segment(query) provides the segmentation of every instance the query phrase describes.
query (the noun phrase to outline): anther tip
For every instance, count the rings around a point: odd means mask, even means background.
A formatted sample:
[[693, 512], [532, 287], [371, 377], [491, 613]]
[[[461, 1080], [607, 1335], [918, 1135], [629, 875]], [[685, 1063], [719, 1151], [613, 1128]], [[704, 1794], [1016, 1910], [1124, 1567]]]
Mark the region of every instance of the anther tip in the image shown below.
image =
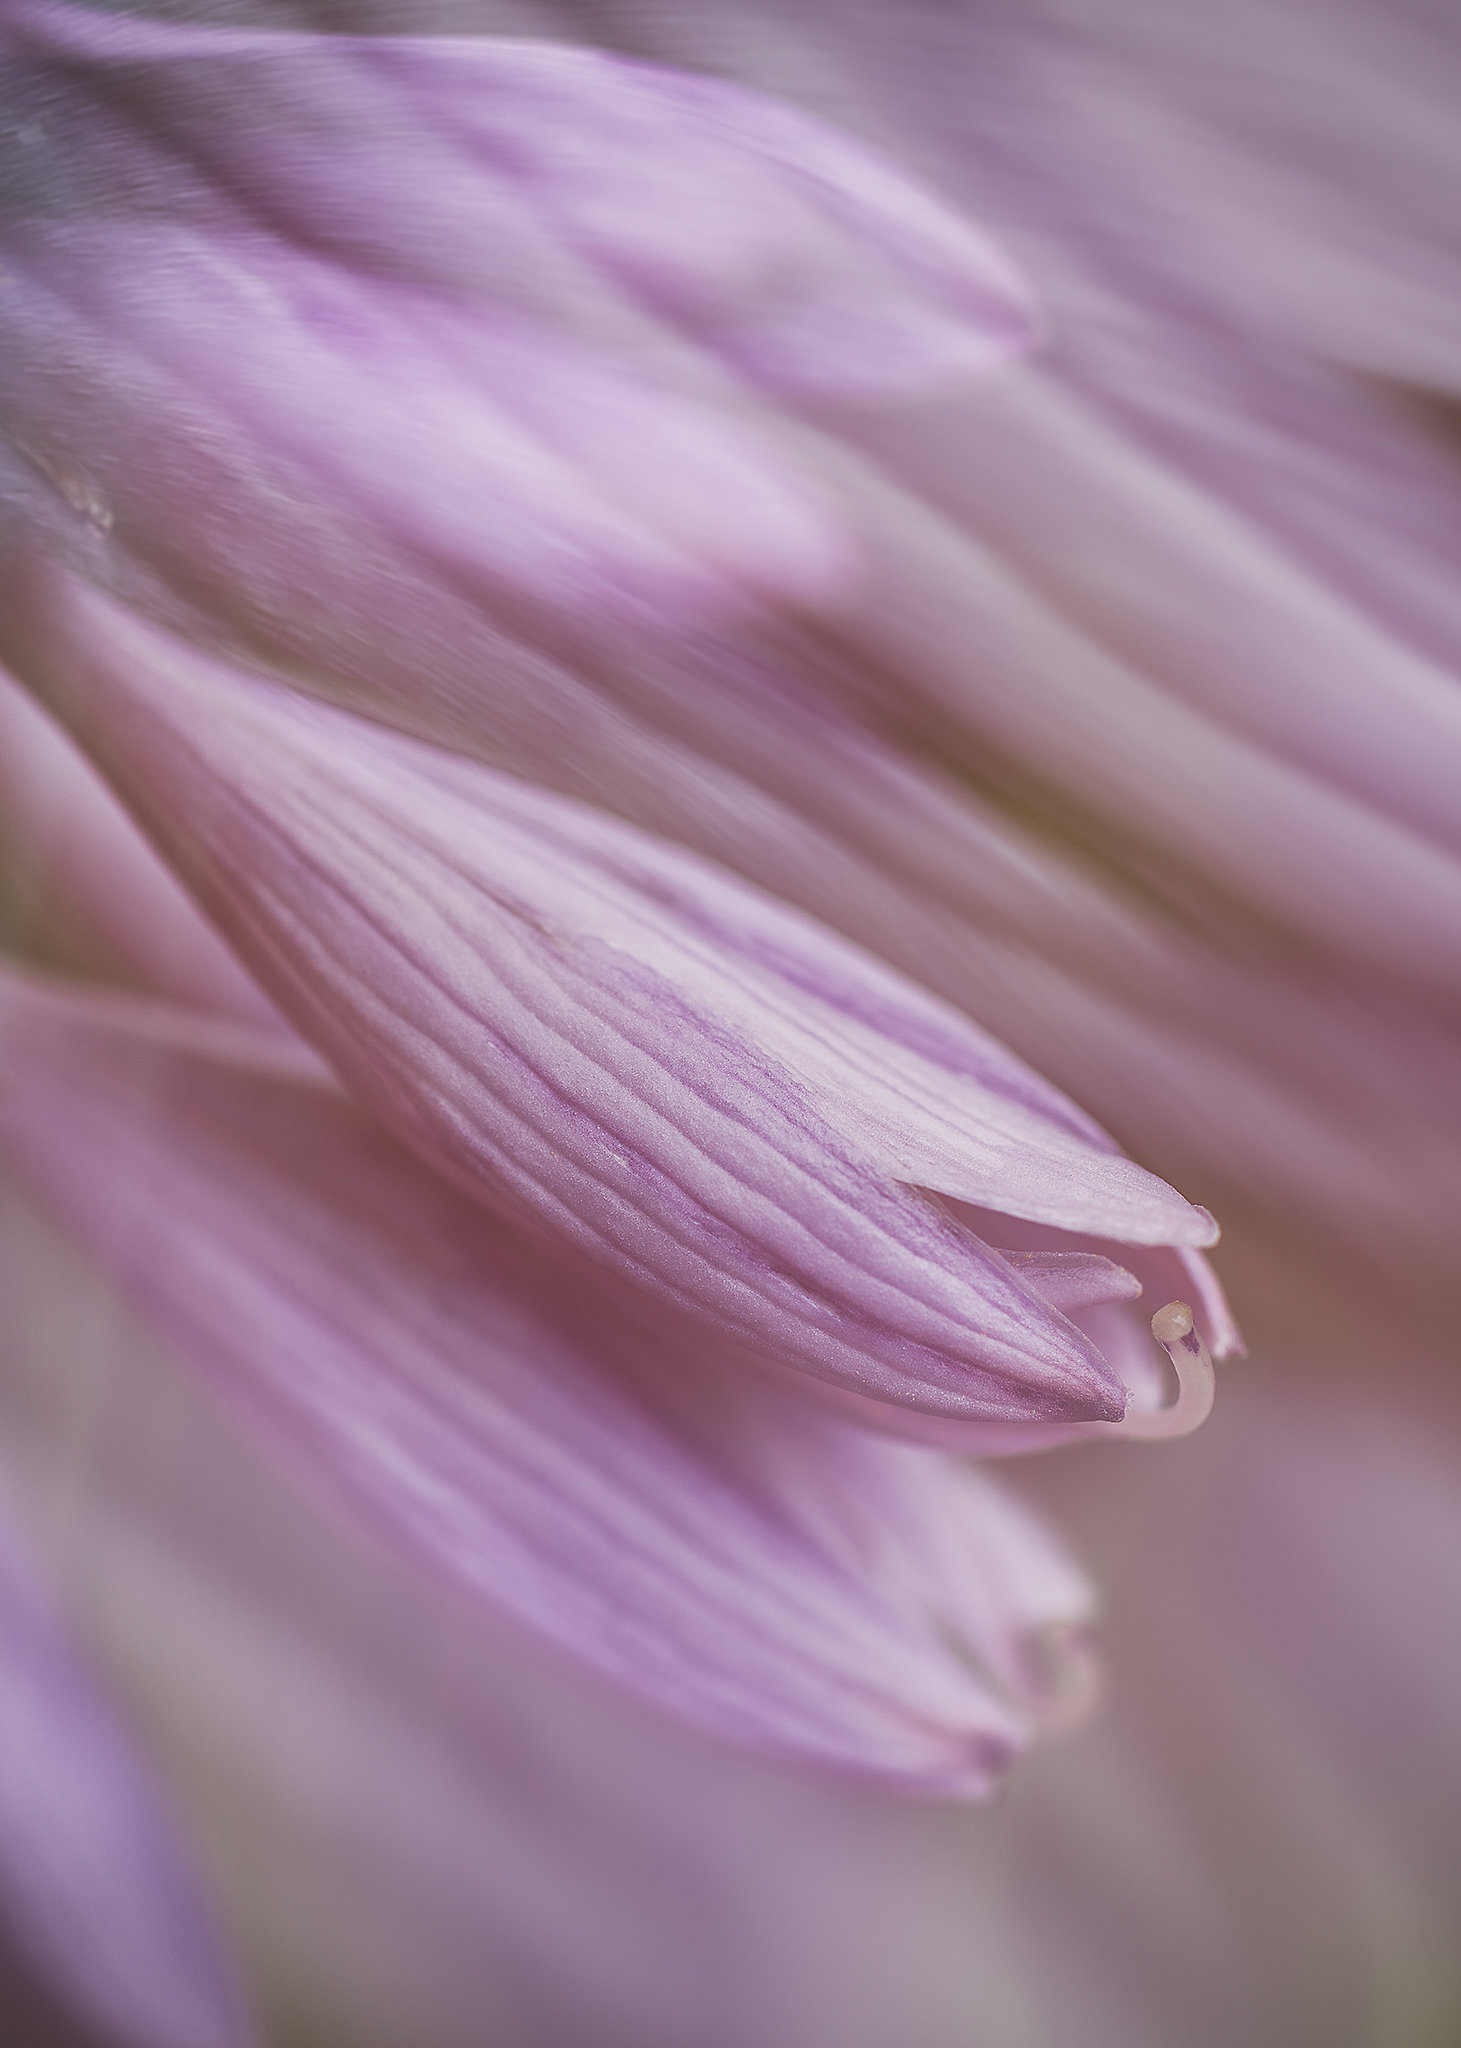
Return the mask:
[[1164, 1346], [1178, 1342], [1192, 1331], [1194, 1320], [1192, 1308], [1183, 1301], [1175, 1300], [1156, 1310], [1151, 1319], [1151, 1328], [1154, 1338]]

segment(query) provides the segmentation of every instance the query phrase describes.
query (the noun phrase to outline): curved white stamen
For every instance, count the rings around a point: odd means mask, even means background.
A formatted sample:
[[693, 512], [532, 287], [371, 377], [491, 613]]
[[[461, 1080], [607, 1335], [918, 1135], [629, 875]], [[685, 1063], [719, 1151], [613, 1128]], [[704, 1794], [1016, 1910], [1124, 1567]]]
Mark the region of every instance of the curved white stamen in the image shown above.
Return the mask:
[[1185, 1302], [1173, 1301], [1158, 1309], [1151, 1319], [1152, 1334], [1166, 1351], [1178, 1374], [1179, 1390], [1176, 1402], [1160, 1409], [1129, 1411], [1120, 1423], [1103, 1426], [1101, 1434], [1148, 1440], [1170, 1439], [1191, 1433], [1208, 1417], [1215, 1395], [1215, 1377], [1210, 1353], [1195, 1326], [1192, 1308]]

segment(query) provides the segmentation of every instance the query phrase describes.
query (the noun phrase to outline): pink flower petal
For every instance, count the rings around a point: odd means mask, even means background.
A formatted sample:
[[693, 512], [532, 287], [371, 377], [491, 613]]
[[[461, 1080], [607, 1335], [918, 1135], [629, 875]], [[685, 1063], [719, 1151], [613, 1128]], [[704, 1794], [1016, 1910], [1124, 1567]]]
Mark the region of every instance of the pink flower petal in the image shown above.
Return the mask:
[[739, 1739], [911, 1783], [976, 1793], [1027, 1739], [1050, 1703], [1041, 1645], [1089, 1620], [1087, 1588], [1045, 1533], [987, 1482], [942, 1460], [823, 1419], [713, 1349], [687, 1357], [683, 1331], [631, 1297], [492, 1228], [476, 1206], [424, 1171], [317, 1075], [282, 1072], [277, 1035], [246, 1037], [129, 999], [75, 995], [10, 976], [0, 1009], [1, 1137], [7, 1157], [106, 1260], [201, 1368], [308, 1479], [450, 1579], [676, 1713]]
[[1061, 1228], [1149, 1243], [1211, 1243], [1213, 1220], [1127, 1160], [1070, 1105], [967, 1022], [823, 932], [679, 852], [570, 803], [207, 662], [77, 588], [52, 587], [35, 653], [91, 751], [288, 1015], [397, 1131], [455, 1180], [760, 1350], [866, 1393], [965, 1419], [1119, 1418], [1126, 1397], [1097, 1350], [997, 1257], [955, 1227], [908, 1182]]

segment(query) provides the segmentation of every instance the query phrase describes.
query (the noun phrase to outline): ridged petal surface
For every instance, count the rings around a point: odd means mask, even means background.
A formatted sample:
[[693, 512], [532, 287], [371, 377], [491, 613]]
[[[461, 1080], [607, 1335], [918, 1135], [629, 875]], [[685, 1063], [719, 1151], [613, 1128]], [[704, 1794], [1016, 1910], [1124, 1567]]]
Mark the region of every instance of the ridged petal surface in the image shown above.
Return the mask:
[[1047, 1711], [1066, 1636], [1090, 1617], [1088, 1589], [1037, 1521], [978, 1474], [828, 1419], [709, 1353], [698, 1356], [642, 1302], [512, 1238], [388, 1139], [299, 1053], [291, 1066], [278, 1036], [8, 977], [0, 1006], [4, 1155], [125, 1281], [184, 1351], [308, 1481], [454, 1583], [678, 1714], [738, 1739], [912, 1784], [978, 1793]]

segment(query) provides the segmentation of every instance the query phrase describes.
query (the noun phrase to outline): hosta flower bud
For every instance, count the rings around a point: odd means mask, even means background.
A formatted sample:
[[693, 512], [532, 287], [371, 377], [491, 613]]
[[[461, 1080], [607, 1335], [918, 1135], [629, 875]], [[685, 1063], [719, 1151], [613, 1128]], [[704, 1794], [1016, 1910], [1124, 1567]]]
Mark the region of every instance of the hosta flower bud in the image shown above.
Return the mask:
[[[939, 1196], [1032, 1224], [1144, 1246], [1206, 1246], [1217, 1236], [1212, 1218], [1132, 1163], [1073, 1105], [969, 1021], [837, 937], [682, 851], [568, 801], [209, 661], [80, 587], [54, 581], [33, 669], [106, 775], [280, 1007], [371, 1108], [457, 1185], [759, 1352], [856, 1393], [968, 1425], [981, 1443], [990, 1423], [1119, 1420], [1128, 1388], [1101, 1352], [1027, 1272], [950, 1218]], [[1131, 1291], [1103, 1259], [1091, 1259], [1057, 1291], [1064, 1309]]]

